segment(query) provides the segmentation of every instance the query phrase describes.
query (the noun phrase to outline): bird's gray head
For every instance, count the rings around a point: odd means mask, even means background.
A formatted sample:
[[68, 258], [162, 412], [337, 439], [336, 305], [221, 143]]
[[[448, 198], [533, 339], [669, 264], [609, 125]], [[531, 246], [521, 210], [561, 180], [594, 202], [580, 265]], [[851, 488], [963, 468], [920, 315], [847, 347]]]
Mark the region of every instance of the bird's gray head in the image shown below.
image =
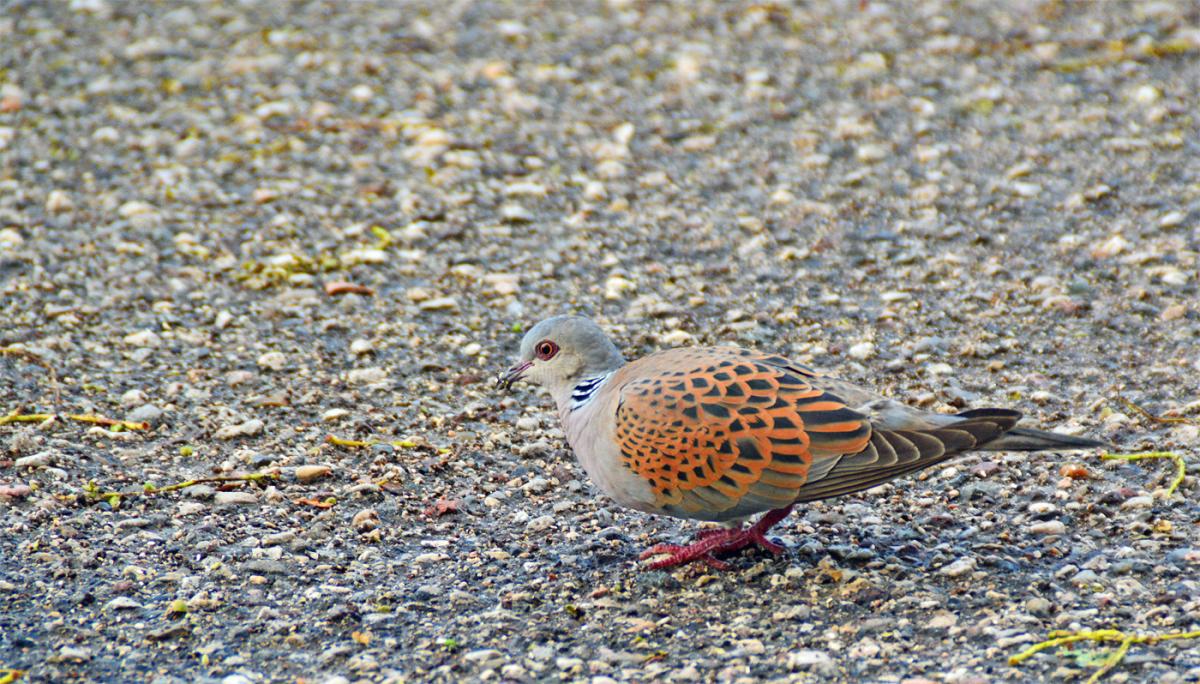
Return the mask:
[[522, 339], [518, 360], [499, 380], [500, 387], [509, 388], [515, 382], [522, 380], [545, 387], [555, 396], [569, 391], [583, 379], [603, 374], [624, 365], [624, 358], [602, 329], [589, 319], [577, 316], [557, 316], [543, 320], [530, 329]]

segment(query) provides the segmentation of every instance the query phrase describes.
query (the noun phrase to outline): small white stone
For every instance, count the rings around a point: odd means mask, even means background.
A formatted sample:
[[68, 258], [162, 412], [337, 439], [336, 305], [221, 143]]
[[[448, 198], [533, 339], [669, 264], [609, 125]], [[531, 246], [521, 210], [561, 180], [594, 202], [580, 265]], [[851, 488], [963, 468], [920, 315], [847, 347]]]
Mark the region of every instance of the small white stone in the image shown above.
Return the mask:
[[20, 234], [15, 228], [5, 228], [0, 230], [0, 248], [14, 248], [19, 246], [24, 242], [24, 238]]
[[18, 458], [13, 463], [16, 468], [36, 468], [49, 466], [53, 461], [53, 453], [50, 451], [43, 451], [31, 455]]
[[583, 195], [584, 199], [594, 202], [603, 200], [607, 198], [607, 192], [603, 182], [592, 180], [585, 183], [583, 190]]
[[511, 223], [525, 223], [533, 221], [535, 217], [533, 213], [519, 204], [510, 203], [501, 207], [500, 214], [503, 219]]
[[1186, 285], [1189, 279], [1189, 275], [1180, 269], [1171, 267], [1163, 271], [1160, 277], [1163, 283], [1173, 286], [1178, 287]]
[[1187, 216], [1186, 212], [1175, 210], [1164, 215], [1159, 219], [1158, 226], [1164, 228], [1173, 228], [1182, 224]]
[[1114, 234], [1102, 243], [1095, 247], [1091, 253], [1094, 258], [1107, 258], [1118, 255], [1126, 250], [1130, 245], [1129, 241], [1119, 234]]
[[690, 343], [695, 338], [689, 333], [679, 329], [675, 329], [664, 334], [659, 338], [663, 343], [672, 346], [678, 346]]
[[1155, 504], [1152, 496], [1135, 496], [1124, 501], [1121, 505], [1122, 509], [1137, 509], [1150, 508]]
[[144, 404], [148, 399], [145, 393], [140, 389], [131, 389], [122, 394], [120, 401], [121, 406], [125, 408], [130, 408]]
[[243, 491], [228, 491], [224, 492], [217, 492], [214, 496], [214, 503], [221, 506], [254, 504], [258, 502], [258, 498], [253, 492]]
[[143, 330], [126, 335], [124, 339], [124, 343], [131, 346], [140, 347], [159, 347], [162, 343], [162, 339], [158, 334], [150, 330]]
[[146, 202], [140, 201], [127, 201], [118, 208], [118, 214], [123, 218], [129, 219], [135, 217], [156, 214], [157, 210], [154, 206]]
[[322, 415], [322, 420], [326, 422], [333, 422], [350, 415], [350, 411], [346, 409], [338, 408], [326, 410]]
[[876, 348], [874, 344], [869, 342], [862, 342], [850, 347], [847, 351], [847, 355], [856, 360], [866, 360], [875, 356]]
[[364, 103], [370, 101], [374, 96], [374, 91], [369, 85], [363, 84], [359, 84], [350, 89], [348, 96], [353, 102]]
[[350, 345], [349, 349], [351, 353], [357, 356], [368, 354], [373, 352], [375, 348], [374, 343], [369, 340], [360, 338], [353, 341]]
[[605, 299], [614, 300], [622, 298], [627, 292], [636, 290], [636, 284], [630, 280], [621, 276], [611, 276], [606, 280], [605, 287]]
[[469, 651], [463, 655], [463, 660], [467, 662], [479, 664], [486, 664], [494, 661], [503, 660], [504, 656], [499, 650], [491, 649], [478, 649], [480, 650]]
[[233, 320], [234, 318], [232, 314], [225, 310], [218, 312], [214, 321], [214, 326], [218, 329], [222, 330], [227, 328]]
[[276, 351], [273, 351], [262, 354], [257, 360], [257, 366], [274, 371], [282, 371], [286, 365], [287, 358], [283, 353]]
[[131, 598], [126, 596], [120, 596], [111, 600], [105, 605], [105, 609], [109, 611], [118, 610], [131, 610], [144, 608], [142, 604]]
[[45, 206], [46, 211], [50, 213], [63, 213], [69, 211], [74, 208], [74, 204], [69, 195], [62, 190], [55, 189], [48, 194]]
[[379, 383], [384, 381], [388, 378], [388, 374], [385, 369], [378, 367], [369, 367], [367, 368], [353, 369], [348, 374], [347, 378], [349, 383], [355, 385], [366, 385]]
[[793, 670], [814, 670], [824, 675], [832, 675], [836, 670], [836, 666], [831, 656], [825, 652], [813, 650], [802, 650], [787, 654], [787, 666]]
[[490, 286], [491, 290], [496, 294], [504, 296], [517, 293], [519, 289], [520, 278], [519, 274], [501, 273], [491, 273], [483, 276], [484, 283]]
[[1158, 101], [1162, 95], [1161, 91], [1155, 86], [1148, 84], [1144, 84], [1134, 89], [1132, 93], [1132, 99], [1139, 104], [1144, 105], [1149, 105]]
[[1029, 504], [1027, 510], [1034, 515], [1047, 515], [1055, 513], [1057, 510], [1057, 506], [1049, 502], [1044, 502], [1040, 501]]
[[537, 430], [540, 426], [538, 419], [532, 416], [526, 416], [519, 418], [516, 422], [516, 429], [527, 432]]
[[607, 159], [596, 165], [596, 175], [602, 178], [612, 180], [625, 175], [626, 171], [624, 164], [617, 160], [613, 159]]
[[547, 188], [543, 185], [538, 183], [527, 181], [509, 183], [504, 189], [505, 196], [530, 196], [541, 197], [547, 195]]
[[972, 572], [976, 567], [976, 563], [975, 559], [968, 557], [963, 557], [939, 569], [939, 574], [949, 577], [954, 578], [960, 577]]
[[888, 148], [882, 145], [876, 144], [865, 144], [859, 146], [856, 151], [856, 158], [860, 161], [866, 163], [872, 163], [880, 161], [886, 158], [889, 153]]
[[435, 311], [454, 310], [458, 308], [458, 303], [456, 298], [452, 297], [439, 297], [424, 301], [419, 304], [419, 308], [423, 311]]
[[925, 622], [925, 626], [931, 629], [947, 629], [954, 626], [958, 623], [958, 618], [954, 613], [946, 612], [942, 612], [935, 615]]
[[192, 501], [182, 501], [176, 507], [176, 515], [181, 516], [187, 516], [197, 514], [204, 511], [207, 507], [203, 503]]
[[344, 265], [351, 266], [361, 264], [385, 264], [389, 259], [388, 253], [384, 250], [371, 248], [363, 248], [349, 251], [341, 256], [341, 261]]
[[1036, 197], [1042, 190], [1041, 186], [1035, 183], [1019, 181], [1015, 181], [1010, 183], [1009, 187], [1013, 194], [1023, 198], [1029, 198]]
[[473, 341], [464, 346], [461, 350], [461, 354], [468, 357], [473, 357], [478, 355], [482, 350], [482, 345]]
[[218, 429], [214, 435], [215, 438], [225, 440], [243, 436], [254, 436], [262, 433], [265, 427], [264, 421], [257, 419], [251, 419], [239, 424], [227, 425]]
[[1056, 520], [1051, 520], [1037, 523], [1029, 526], [1029, 532], [1039, 535], [1054, 535], [1059, 536], [1066, 533], [1066, 527], [1063, 522]]

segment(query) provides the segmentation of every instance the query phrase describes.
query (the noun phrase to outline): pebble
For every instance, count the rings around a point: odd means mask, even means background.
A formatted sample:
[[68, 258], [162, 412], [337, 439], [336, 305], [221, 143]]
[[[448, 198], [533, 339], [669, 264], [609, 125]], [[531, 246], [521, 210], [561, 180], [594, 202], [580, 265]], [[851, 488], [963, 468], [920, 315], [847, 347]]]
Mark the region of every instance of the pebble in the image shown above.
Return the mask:
[[380, 523], [379, 515], [377, 511], [373, 509], [365, 509], [356, 513], [352, 520], [352, 527], [356, 530], [362, 532], [369, 531], [377, 528]]
[[153, 425], [158, 423], [164, 414], [164, 410], [154, 404], [148, 403], [140, 406], [132, 411], [126, 416], [126, 420], [137, 423], [145, 422]]
[[221, 440], [229, 440], [239, 437], [260, 435], [264, 430], [265, 426], [263, 421], [259, 419], [251, 419], [239, 424], [227, 425], [222, 427], [215, 432], [214, 437]]
[[572, 657], [559, 657], [555, 659], [555, 666], [561, 671], [570, 671], [583, 668], [583, 662], [580, 658]]
[[1144, 495], [1131, 497], [1120, 504], [1120, 508], [1125, 510], [1150, 508], [1154, 506], [1154, 501], [1153, 497]]
[[302, 483], [309, 483], [326, 476], [332, 472], [332, 468], [327, 465], [303, 465], [295, 468], [295, 474], [298, 480]]
[[605, 282], [605, 298], [609, 300], [617, 300], [622, 299], [628, 293], [636, 290], [636, 284], [627, 278], [620, 276], [611, 276]]
[[511, 203], [501, 206], [500, 215], [505, 221], [512, 223], [527, 223], [533, 221], [535, 217], [531, 211], [519, 204]]
[[1047, 616], [1052, 612], [1053, 604], [1047, 599], [1040, 597], [1032, 597], [1026, 601], [1025, 607], [1027, 611], [1033, 615], [1042, 617]]
[[105, 610], [111, 611], [120, 610], [130, 610], [144, 608], [142, 604], [131, 598], [126, 596], [120, 596], [111, 600], [105, 604]]
[[136, 347], [157, 347], [162, 345], [162, 338], [156, 333], [150, 330], [143, 330], [126, 335], [124, 339], [125, 344]]
[[457, 299], [453, 297], [436, 297], [422, 302], [417, 306], [423, 311], [442, 311], [455, 310], [459, 307]]
[[869, 342], [861, 342], [850, 347], [847, 351], [847, 355], [856, 360], [866, 360], [872, 358], [876, 352], [876, 348], [874, 344]]
[[225, 491], [223, 492], [217, 492], [214, 497], [214, 503], [221, 506], [232, 505], [254, 504], [258, 503], [258, 498], [253, 492], [239, 491]]
[[334, 408], [325, 411], [322, 415], [322, 421], [327, 422], [335, 422], [349, 415], [351, 413], [348, 409]]
[[349, 350], [353, 355], [359, 356], [373, 353], [375, 349], [374, 343], [367, 339], [360, 339], [362, 338], [354, 340], [350, 345]]
[[555, 517], [552, 515], [545, 515], [532, 519], [526, 526], [526, 530], [531, 533], [541, 532], [548, 529], [554, 525], [555, 521]]
[[929, 619], [924, 625], [930, 629], [947, 629], [958, 624], [958, 617], [952, 612], [944, 611], [936, 614]]
[[1176, 210], [1167, 213], [1160, 217], [1157, 225], [1162, 228], [1172, 228], [1177, 227], [1183, 224], [1187, 217], [1187, 212]]
[[0, 498], [15, 499], [23, 498], [33, 493], [32, 488], [24, 484], [0, 484]]
[[92, 655], [92, 650], [86, 647], [72, 646], [65, 646], [59, 650], [57, 657], [59, 661], [86, 661], [91, 659]]
[[54, 452], [47, 450], [30, 455], [18, 458], [14, 461], [13, 465], [18, 468], [36, 468], [49, 466], [53, 461]]
[[131, 389], [122, 394], [120, 401], [121, 406], [125, 408], [132, 408], [146, 403], [148, 398], [144, 391], [140, 389]]
[[[522, 458], [534, 458], [547, 456], [553, 452], [553, 447], [550, 442], [543, 440], [538, 440], [521, 446], [517, 451], [518, 455]], [[536, 429], [536, 422], [532, 429]]]
[[939, 569], [939, 573], [945, 576], [953, 578], [960, 577], [972, 572], [976, 567], [977, 563], [975, 559], [970, 557], [963, 557]]
[[827, 652], [812, 650], [802, 650], [792, 652], [787, 655], [787, 666], [793, 670], [811, 670], [822, 676], [829, 677], [834, 675], [837, 669], [833, 659]]
[[182, 501], [176, 507], [176, 516], [187, 516], [197, 514], [207, 509], [205, 505], [201, 503], [193, 501]]
[[493, 649], [478, 649], [480, 650], [469, 651], [463, 655], [463, 660], [477, 665], [484, 666], [494, 661], [503, 660], [504, 656], [500, 651]]
[[287, 360], [285, 355], [281, 352], [277, 351], [272, 351], [262, 354], [257, 360], [257, 365], [262, 368], [274, 371], [281, 371], [285, 368]]
[[1047, 516], [1056, 513], [1058, 509], [1055, 505], [1049, 502], [1039, 501], [1030, 503], [1027, 509], [1029, 512], [1037, 516]]
[[388, 379], [388, 374], [385, 369], [377, 367], [370, 367], [350, 370], [347, 377], [348, 382], [353, 385], [368, 385], [380, 383]]
[[207, 499], [212, 497], [215, 493], [215, 488], [206, 484], [198, 484], [184, 488], [183, 492], [191, 498], [200, 499]]
[[1066, 532], [1066, 527], [1063, 522], [1056, 520], [1050, 520], [1037, 523], [1029, 526], [1028, 531], [1034, 534], [1046, 536], [1053, 535], [1064, 535]]
[[507, 273], [490, 273], [483, 276], [484, 283], [490, 286], [492, 292], [497, 295], [504, 296], [516, 294], [519, 290], [520, 278], [519, 274]]
[[537, 430], [540, 426], [540, 422], [536, 417], [530, 416], [525, 416], [518, 419], [515, 424], [517, 429], [526, 432]]

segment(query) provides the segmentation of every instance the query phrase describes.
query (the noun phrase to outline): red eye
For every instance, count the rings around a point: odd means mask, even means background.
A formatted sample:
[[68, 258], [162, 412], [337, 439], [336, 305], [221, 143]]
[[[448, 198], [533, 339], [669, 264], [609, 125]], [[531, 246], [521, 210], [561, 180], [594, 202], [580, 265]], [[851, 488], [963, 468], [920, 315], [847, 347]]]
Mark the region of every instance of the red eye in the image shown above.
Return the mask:
[[535, 351], [538, 358], [542, 360], [548, 360], [551, 358], [558, 352], [559, 348], [557, 344], [549, 340], [543, 340], [537, 344]]

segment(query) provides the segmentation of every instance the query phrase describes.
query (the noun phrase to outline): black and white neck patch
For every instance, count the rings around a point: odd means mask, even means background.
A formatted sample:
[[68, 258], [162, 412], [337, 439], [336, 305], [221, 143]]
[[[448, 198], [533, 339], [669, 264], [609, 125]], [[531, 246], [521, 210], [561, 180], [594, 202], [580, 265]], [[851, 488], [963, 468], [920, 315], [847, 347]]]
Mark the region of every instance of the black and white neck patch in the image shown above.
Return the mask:
[[578, 383], [574, 388], [571, 396], [572, 400], [571, 411], [576, 410], [587, 404], [599, 388], [611, 374], [611, 372], [602, 375], [590, 378], [586, 378]]

